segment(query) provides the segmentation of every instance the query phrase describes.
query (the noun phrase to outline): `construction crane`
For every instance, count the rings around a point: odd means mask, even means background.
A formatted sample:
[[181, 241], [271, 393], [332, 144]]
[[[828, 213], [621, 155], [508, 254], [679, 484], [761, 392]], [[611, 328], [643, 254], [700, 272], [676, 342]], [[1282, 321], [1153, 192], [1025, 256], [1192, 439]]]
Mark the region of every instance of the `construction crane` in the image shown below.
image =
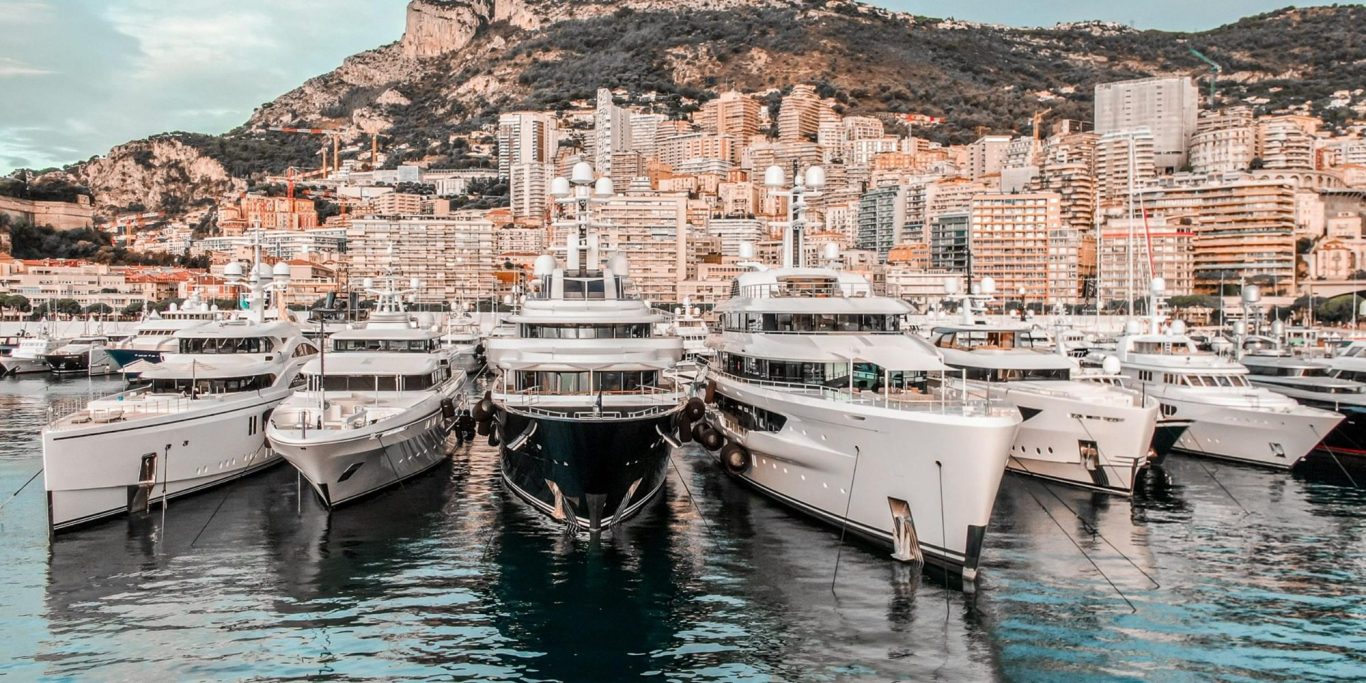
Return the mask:
[[370, 133], [371, 138], [370, 167], [372, 170], [376, 168], [378, 147], [377, 140], [382, 137], [385, 138], [390, 138], [391, 136], [374, 132]]
[[1190, 53], [1211, 67], [1212, 72], [1209, 83], [1210, 90], [1209, 101], [1209, 107], [1213, 108], [1215, 105], [1216, 83], [1218, 75], [1222, 73], [1222, 67], [1205, 55], [1193, 47], [1187, 47]]
[[331, 137], [332, 147], [332, 166], [330, 170], [327, 163], [327, 156], [324, 150], [322, 171], [325, 176], [328, 171], [339, 171], [340, 167], [339, 151], [340, 147], [340, 137], [345, 131], [344, 129], [328, 128], [271, 127], [266, 130], [293, 134], [324, 135]]
[[1032, 117], [1032, 130], [1033, 140], [1036, 145], [1040, 140], [1040, 130], [1043, 117], [1052, 112], [1053, 110], [1051, 107], [1035, 112]]

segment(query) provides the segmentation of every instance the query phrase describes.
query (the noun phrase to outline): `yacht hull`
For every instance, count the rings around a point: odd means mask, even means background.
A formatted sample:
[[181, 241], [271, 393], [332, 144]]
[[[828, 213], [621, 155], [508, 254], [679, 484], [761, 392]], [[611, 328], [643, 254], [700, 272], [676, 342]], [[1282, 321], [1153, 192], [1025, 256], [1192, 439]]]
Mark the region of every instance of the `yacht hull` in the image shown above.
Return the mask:
[[[501, 472], [506, 485], [540, 512], [579, 531], [597, 532], [625, 522], [661, 491], [667, 472], [671, 446], [661, 433], [670, 434], [676, 409], [642, 418], [610, 419], [588, 419], [529, 414], [500, 407], [495, 419], [501, 444]], [[630, 407], [623, 407], [622, 412], [630, 414]]]
[[105, 349], [97, 348], [83, 352], [71, 353], [55, 353], [46, 355], [44, 359], [53, 373], [61, 374], [100, 375], [117, 373], [120, 367]]
[[432, 401], [405, 420], [393, 420], [381, 430], [333, 439], [334, 431], [330, 430], [328, 437], [308, 439], [309, 432], [269, 430], [270, 441], [274, 449], [301, 473], [326, 507], [333, 508], [365, 497], [427, 472], [442, 462], [446, 455], [446, 441], [455, 418], [444, 418], [437, 401]]
[[716, 378], [716, 394], [785, 417], [779, 431], [749, 430], [714, 404], [709, 408], [709, 421], [730, 441], [744, 447], [749, 453], [749, 466], [738, 469], [726, 463], [728, 472], [765, 495], [818, 519], [891, 549], [898, 560], [921, 560], [942, 570], [951, 582], [960, 577], [967, 587], [975, 580], [985, 532], [1020, 420], [1015, 411], [967, 416], [961, 411], [902, 411], [794, 395], [775, 388], [746, 384], [721, 376]]
[[43, 358], [19, 358], [11, 357], [0, 358], [0, 375], [45, 373], [51, 371], [50, 367]]
[[264, 418], [286, 395], [277, 390], [260, 397], [201, 408], [191, 413], [170, 413], [150, 418], [87, 424], [43, 432], [44, 481], [47, 491], [50, 526], [55, 533], [132, 511], [141, 497], [151, 504], [211, 488], [280, 463], [280, 457], [271, 451], [265, 439]]
[[109, 348], [105, 350], [113, 361], [121, 368], [140, 360], [146, 361], [152, 363], [159, 363], [163, 356], [161, 351], [137, 349], [119, 348]]
[[1177, 403], [1177, 415], [1192, 419], [1193, 423], [1175, 442], [1173, 450], [1193, 455], [1210, 457], [1288, 470], [1305, 457], [1329, 434], [1343, 418], [1337, 413], [1302, 407], [1291, 413], [1226, 406]]
[[1024, 419], [1012, 448], [1008, 468], [1012, 472], [1120, 495], [1131, 495], [1140, 470], [1146, 465], [1155, 430], [1158, 413], [1156, 402], [1146, 406], [1124, 406], [1089, 403], [1084, 400], [1017, 390], [1009, 386], [993, 395], [1020, 407]]

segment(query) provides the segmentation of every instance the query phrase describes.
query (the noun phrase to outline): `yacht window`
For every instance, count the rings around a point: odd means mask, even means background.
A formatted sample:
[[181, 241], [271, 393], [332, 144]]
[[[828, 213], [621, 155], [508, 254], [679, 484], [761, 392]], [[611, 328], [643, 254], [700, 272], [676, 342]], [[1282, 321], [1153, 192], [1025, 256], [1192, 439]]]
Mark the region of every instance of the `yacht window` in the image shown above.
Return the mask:
[[434, 341], [429, 339], [409, 340], [375, 339], [333, 339], [333, 351], [340, 352], [404, 352], [425, 353], [432, 350]]
[[717, 410], [735, 422], [742, 428], [748, 430], [775, 432], [781, 431], [786, 421], [784, 416], [765, 409], [732, 399], [718, 393], [715, 405]]
[[[399, 378], [395, 376], [379, 375], [327, 375], [322, 378], [323, 389], [327, 391], [350, 392], [399, 391]], [[317, 376], [311, 379], [310, 385], [312, 389], [317, 390]]]
[[184, 338], [180, 340], [180, 353], [189, 354], [249, 354], [268, 353], [271, 348], [270, 340], [265, 338], [214, 338]]
[[182, 394], [189, 395], [193, 384], [195, 394], [199, 396], [261, 390], [266, 389], [273, 385], [275, 377], [272, 373], [254, 376], [226, 378], [208, 378], [202, 379], [180, 378], [152, 379], [149, 383], [151, 393], [162, 394]]

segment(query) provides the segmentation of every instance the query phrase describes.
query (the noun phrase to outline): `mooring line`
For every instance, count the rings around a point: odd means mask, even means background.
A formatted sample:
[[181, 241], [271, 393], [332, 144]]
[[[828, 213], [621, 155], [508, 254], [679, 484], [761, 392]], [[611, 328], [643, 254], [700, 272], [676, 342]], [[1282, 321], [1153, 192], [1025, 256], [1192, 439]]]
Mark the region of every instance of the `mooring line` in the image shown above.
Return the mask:
[[[1039, 477], [1038, 482], [1083, 525], [1084, 530], [1093, 537], [1097, 537], [1124, 559], [1137, 571], [1154, 584], [1154, 588], [1161, 588], [1161, 584], [1143, 569], [1132, 559], [1106, 538], [1096, 527], [1092, 525], [1055, 492], [1048, 482]], [[1013, 458], [1028, 474], [1035, 474], [1018, 458]]]
[[231, 492], [231, 488], [224, 485], [224, 492], [220, 499], [219, 503], [191, 542], [190, 547], [194, 547], [197, 542], [221, 509]]
[[[1252, 514], [1231, 492], [1215, 475], [1212, 471], [1205, 466], [1199, 459], [1200, 456], [1195, 456], [1196, 463], [1207, 475], [1238, 507], [1244, 511], [1244, 517], [1248, 516]], [[1191, 436], [1192, 440], [1196, 441], [1196, 445], [1201, 448], [1201, 452], [1207, 452], [1199, 442], [1198, 438], [1188, 430], [1186, 434]]]
[[831, 592], [835, 595], [835, 587], [848, 525], [848, 517], [853, 495], [859, 461], [861, 453], [860, 447], [856, 445], [854, 463], [846, 501], [846, 508], [842, 518], [840, 539], [837, 548], [837, 555], [831, 582]]
[[1335, 452], [1331, 448], [1326, 445], [1326, 436], [1320, 435], [1316, 426], [1310, 425], [1316, 436], [1320, 436], [1320, 445], [1332, 458], [1339, 468], [1347, 478], [1354, 488], [1361, 488], [1342, 463]]
[[1055, 525], [1102, 577], [1111, 587], [1130, 607], [1133, 613], [1137, 612], [1136, 607], [1081, 546], [1065, 529], [1049, 510], [1031, 491], [1029, 494]]
[[674, 460], [672, 449], [668, 455], [670, 464], [684, 489], [687, 496], [696, 513], [697, 513], [707, 531], [708, 535], [714, 535], [711, 526], [699, 506], [679, 468]]
[[15, 498], [45, 470], [41, 466], [38, 471], [33, 475], [4, 501], [0, 503], [0, 512]]

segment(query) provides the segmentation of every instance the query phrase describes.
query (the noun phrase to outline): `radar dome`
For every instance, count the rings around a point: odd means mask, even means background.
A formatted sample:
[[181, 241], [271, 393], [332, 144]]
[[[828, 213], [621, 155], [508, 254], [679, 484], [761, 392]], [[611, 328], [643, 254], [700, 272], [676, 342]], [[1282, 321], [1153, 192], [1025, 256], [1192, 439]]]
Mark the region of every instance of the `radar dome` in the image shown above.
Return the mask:
[[615, 194], [612, 180], [608, 177], [604, 176], [596, 181], [594, 190], [594, 194], [599, 197], [610, 197]]
[[563, 198], [568, 197], [571, 193], [570, 184], [568, 179], [561, 176], [557, 176], [552, 180], [550, 188], [550, 195], [559, 198]]
[[224, 278], [230, 280], [239, 279], [243, 276], [244, 272], [242, 264], [237, 261], [232, 261], [225, 265], [224, 270]]
[[1116, 375], [1120, 373], [1122, 366], [1118, 357], [1111, 355], [1104, 356], [1102, 363], [1102, 368], [1105, 374], [1110, 375]]
[[988, 276], [981, 279], [981, 290], [983, 294], [987, 294], [989, 295], [995, 293], [996, 289], [996, 283], [993, 277]]
[[1246, 335], [1247, 331], [1247, 327], [1244, 321], [1239, 320], [1234, 322], [1233, 327], [1234, 334], [1237, 336], [1242, 336]]
[[608, 267], [611, 272], [618, 277], [628, 277], [630, 268], [628, 259], [623, 253], [616, 253], [609, 258]]
[[955, 277], [950, 276], [944, 279], [943, 284], [944, 291], [948, 294], [957, 294], [960, 289], [960, 281]]
[[786, 182], [783, 170], [779, 165], [772, 165], [767, 168], [764, 175], [764, 185], [770, 188], [783, 188]]
[[1142, 331], [1142, 327], [1140, 322], [1136, 320], [1130, 320], [1125, 323], [1124, 329], [1124, 333], [1126, 336], [1131, 335], [1139, 335]]
[[1166, 287], [1165, 278], [1161, 277], [1154, 277], [1150, 284], [1151, 293], [1160, 294], [1164, 292]]
[[537, 277], [544, 277], [552, 274], [556, 266], [556, 260], [554, 256], [549, 254], [542, 254], [535, 259], [533, 266], [533, 274]]
[[1242, 301], [1249, 304], [1259, 302], [1261, 298], [1260, 288], [1256, 285], [1249, 284], [1243, 287], [1242, 292]]
[[594, 180], [593, 168], [590, 164], [584, 161], [580, 161], [573, 166], [570, 181], [575, 184], [585, 185], [592, 184]]
[[1179, 319], [1171, 322], [1170, 327], [1170, 333], [1179, 336], [1186, 334], [1187, 330], [1187, 326], [1184, 321]]
[[840, 257], [840, 250], [839, 245], [833, 242], [829, 242], [822, 246], [822, 255], [825, 260], [832, 261]]
[[805, 175], [805, 185], [811, 188], [818, 189], [824, 186], [826, 181], [825, 172], [822, 166], [816, 165], [808, 168]]
[[740, 243], [739, 248], [739, 254], [740, 258], [748, 260], [749, 259], [753, 259], [755, 252], [755, 245], [751, 242], [745, 241]]

